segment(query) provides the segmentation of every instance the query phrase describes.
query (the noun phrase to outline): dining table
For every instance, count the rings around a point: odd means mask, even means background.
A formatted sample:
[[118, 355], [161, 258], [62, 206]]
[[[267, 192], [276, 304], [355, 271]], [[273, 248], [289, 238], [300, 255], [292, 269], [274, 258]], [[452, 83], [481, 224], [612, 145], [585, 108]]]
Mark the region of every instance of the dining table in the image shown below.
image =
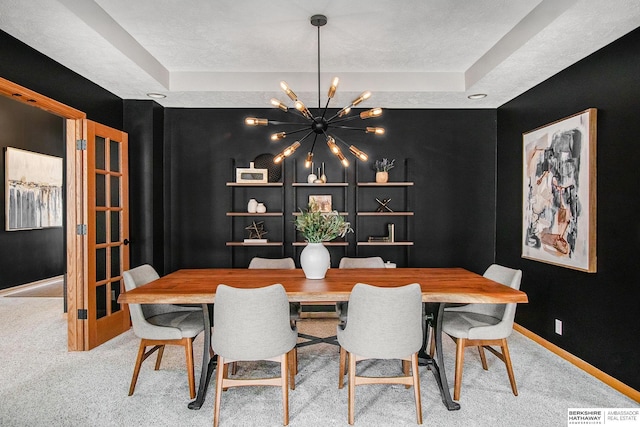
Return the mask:
[[[528, 302], [526, 293], [509, 287], [462, 268], [441, 268], [329, 269], [323, 279], [307, 279], [302, 269], [253, 269], [231, 268], [207, 268], [203, 269], [180, 269], [137, 288], [120, 294], [117, 302], [125, 304], [197, 304], [202, 306], [204, 322], [204, 351], [197, 397], [187, 405], [191, 409], [199, 409], [203, 404], [211, 375], [216, 366], [217, 357], [210, 357], [211, 335], [210, 305], [215, 303], [216, 288], [220, 284], [241, 288], [256, 288], [278, 283], [283, 285], [290, 302], [324, 304], [347, 301], [355, 284], [362, 283], [383, 287], [395, 287], [416, 283], [420, 285], [425, 308], [423, 345], [419, 352], [420, 365], [427, 365], [434, 375], [444, 405], [450, 410], [460, 410], [460, 405], [451, 398], [444, 367], [441, 336], [442, 332], [441, 321], [446, 304], [490, 303], [495, 304]], [[430, 357], [427, 351], [428, 339], [428, 325], [432, 326], [435, 340], [435, 358]]]

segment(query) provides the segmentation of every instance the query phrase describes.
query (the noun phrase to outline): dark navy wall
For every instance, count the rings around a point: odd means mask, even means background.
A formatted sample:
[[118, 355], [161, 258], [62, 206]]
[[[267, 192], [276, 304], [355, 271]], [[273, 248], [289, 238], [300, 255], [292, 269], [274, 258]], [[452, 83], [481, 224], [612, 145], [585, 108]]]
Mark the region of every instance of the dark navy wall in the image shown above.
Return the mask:
[[[382, 139], [355, 132], [340, 135], [345, 141], [366, 151], [370, 157], [368, 164], [358, 166], [370, 174], [368, 181], [374, 180], [374, 171], [369, 169], [372, 161], [383, 157], [409, 160], [410, 179], [414, 181], [412, 208], [415, 212], [410, 266], [460, 266], [481, 272], [494, 260], [495, 210], [495, 156], [496, 114], [494, 110], [387, 110], [377, 122], [388, 130]], [[277, 128], [250, 127], [244, 126], [244, 117], [251, 116], [275, 118], [278, 110], [188, 109], [167, 109], [165, 114], [167, 176], [165, 190], [169, 233], [166, 237], [167, 266], [169, 270], [185, 267], [220, 267], [230, 265], [230, 250], [224, 245], [229, 238], [229, 220], [224, 214], [229, 210], [231, 191], [224, 183], [233, 179], [230, 159], [235, 158], [239, 166], [247, 166], [258, 154], [278, 152], [294, 141], [275, 144], [270, 142], [268, 135]], [[329, 155], [325, 142], [319, 141], [315, 150], [316, 165], [324, 159], [329, 181], [343, 181], [343, 169], [334, 157]], [[286, 230], [293, 232], [291, 211], [304, 204], [294, 205], [291, 186], [285, 187], [286, 210]], [[286, 159], [286, 174], [292, 177], [294, 165], [303, 161], [309, 142], [305, 142], [292, 158]], [[404, 177], [401, 166], [390, 171], [390, 180], [403, 181]], [[290, 244], [285, 247], [285, 254], [296, 256]], [[396, 256], [391, 249], [386, 248], [382, 254]], [[350, 188], [348, 198], [352, 201], [354, 188]], [[287, 241], [291, 242], [294, 237], [287, 232]], [[347, 251], [348, 256], [355, 250], [352, 245]], [[355, 174], [353, 165], [347, 174]], [[353, 176], [348, 175], [348, 182], [354, 182]], [[243, 248], [234, 251], [247, 252], [251, 251]]]
[[0, 214], [0, 289], [23, 284], [63, 274], [66, 260], [64, 246], [64, 229], [60, 227], [31, 230], [5, 231], [5, 147], [12, 147], [63, 158], [64, 154], [64, 141], [60, 138], [65, 132], [65, 120], [37, 108], [0, 96], [0, 148], [2, 155], [0, 162], [0, 194], [2, 194]]
[[[636, 249], [640, 244], [640, 200], [638, 196], [640, 145], [640, 28], [546, 81], [498, 109], [497, 262], [523, 269], [522, 289], [528, 293], [530, 303], [519, 305], [516, 321], [537, 334], [638, 390], [640, 386], [640, 376], [637, 369], [637, 357], [640, 352], [640, 323], [638, 319], [640, 295], [640, 273]], [[597, 138], [597, 273], [589, 274], [520, 258], [521, 250], [522, 162], [522, 133], [592, 107], [598, 109]], [[560, 336], [554, 333], [554, 319], [563, 320], [564, 334]]]
[[[0, 30], [0, 76], [86, 113], [88, 119], [119, 129], [123, 129], [123, 108], [121, 99], [31, 48]], [[0, 205], [2, 224], [0, 231], [0, 289], [64, 274], [65, 270], [64, 228], [11, 232], [4, 232], [4, 153], [0, 167], [2, 179], [2, 194]], [[65, 158], [65, 124], [63, 119], [40, 109], [0, 96], [0, 147], [10, 146]]]

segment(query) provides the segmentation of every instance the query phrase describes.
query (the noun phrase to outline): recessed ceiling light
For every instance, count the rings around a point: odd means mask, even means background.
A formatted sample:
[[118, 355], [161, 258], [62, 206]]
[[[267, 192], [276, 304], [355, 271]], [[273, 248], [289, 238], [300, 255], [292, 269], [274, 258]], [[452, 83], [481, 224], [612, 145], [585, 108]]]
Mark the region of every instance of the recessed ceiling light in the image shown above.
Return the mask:
[[487, 97], [487, 94], [479, 93], [477, 94], [472, 94], [468, 96], [468, 99], [476, 100], [477, 99], [481, 99]]
[[147, 93], [147, 96], [151, 98], [157, 99], [161, 99], [166, 98], [166, 96], [165, 94], [157, 93]]

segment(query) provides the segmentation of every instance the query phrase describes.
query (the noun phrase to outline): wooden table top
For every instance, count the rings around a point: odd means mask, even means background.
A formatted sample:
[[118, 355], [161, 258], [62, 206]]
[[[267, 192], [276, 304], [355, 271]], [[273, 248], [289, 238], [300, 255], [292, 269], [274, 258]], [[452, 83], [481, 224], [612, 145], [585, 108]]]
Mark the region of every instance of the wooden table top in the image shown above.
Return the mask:
[[217, 285], [222, 284], [243, 288], [255, 288], [280, 283], [284, 286], [290, 301], [295, 302], [324, 302], [347, 301], [352, 288], [357, 283], [365, 283], [377, 286], [392, 287], [415, 283], [420, 283], [424, 302], [471, 303], [527, 303], [528, 299], [525, 293], [503, 285], [461, 268], [437, 268], [329, 269], [324, 279], [306, 279], [301, 269], [288, 270], [272, 269], [219, 269], [187, 269], [179, 270], [131, 291], [123, 293], [118, 298], [118, 303], [150, 303], [201, 304], [214, 302]]

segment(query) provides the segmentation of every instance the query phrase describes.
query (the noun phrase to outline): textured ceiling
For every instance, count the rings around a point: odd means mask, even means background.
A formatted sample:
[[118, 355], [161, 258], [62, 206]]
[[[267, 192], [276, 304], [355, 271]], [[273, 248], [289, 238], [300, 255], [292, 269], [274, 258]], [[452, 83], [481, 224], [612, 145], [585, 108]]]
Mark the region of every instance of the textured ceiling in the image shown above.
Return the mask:
[[[279, 82], [285, 79], [302, 100], [312, 107], [318, 103], [318, 31], [308, 20], [314, 14], [326, 14], [329, 23], [320, 29], [321, 96], [323, 104], [331, 77], [340, 76], [340, 85], [332, 106], [341, 108], [366, 89], [374, 94], [362, 107], [379, 106], [387, 108], [495, 108], [634, 29], [640, 26], [640, 0], [484, 0], [464, 1], [442, 0], [317, 0], [313, 1], [271, 0], [214, 1], [210, 0], [1, 0], [0, 5], [0, 29], [124, 99], [149, 99], [146, 94], [153, 91], [168, 95], [157, 102], [168, 107], [268, 107], [271, 97], [286, 98], [279, 89]], [[486, 92], [487, 98], [469, 101], [467, 95]]]

